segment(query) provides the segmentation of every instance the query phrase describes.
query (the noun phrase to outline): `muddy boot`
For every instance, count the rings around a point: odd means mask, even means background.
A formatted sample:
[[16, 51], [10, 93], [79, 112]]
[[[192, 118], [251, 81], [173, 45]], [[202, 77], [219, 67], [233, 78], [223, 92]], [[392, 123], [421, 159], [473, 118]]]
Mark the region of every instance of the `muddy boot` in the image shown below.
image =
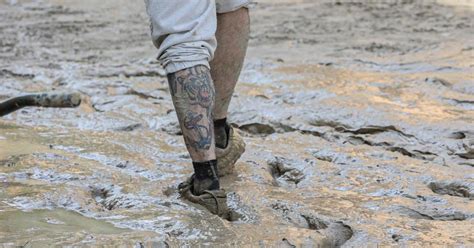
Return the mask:
[[234, 166], [236, 162], [241, 156], [245, 151], [245, 143], [241, 136], [235, 131], [233, 127], [225, 123], [225, 127], [227, 134], [227, 141], [225, 147], [222, 147], [222, 145], [216, 144], [216, 155], [218, 163], [218, 176], [222, 177], [229, 174], [232, 174], [234, 170]]
[[199, 204], [204, 207], [212, 213], [217, 215], [225, 219], [229, 219], [229, 211], [227, 205], [227, 194], [223, 189], [219, 189], [219, 183], [217, 175], [217, 160], [206, 162], [205, 167], [200, 163], [193, 163], [196, 172], [187, 180], [179, 185], [179, 192], [182, 197], [193, 203]]
[[212, 213], [217, 215], [222, 218], [229, 219], [229, 210], [227, 204], [227, 195], [224, 189], [212, 190], [205, 190], [199, 195], [195, 195], [193, 191], [193, 187], [195, 176], [193, 175], [187, 180], [179, 185], [179, 192], [182, 197], [191, 202], [202, 206]]

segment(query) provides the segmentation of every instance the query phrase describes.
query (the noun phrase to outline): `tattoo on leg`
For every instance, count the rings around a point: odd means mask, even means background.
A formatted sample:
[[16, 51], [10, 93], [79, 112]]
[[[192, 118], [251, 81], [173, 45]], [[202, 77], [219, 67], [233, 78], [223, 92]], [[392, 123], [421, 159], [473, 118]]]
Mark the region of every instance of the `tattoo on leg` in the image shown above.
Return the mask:
[[199, 149], [203, 149], [207, 150], [210, 148], [212, 140], [212, 136], [210, 132], [209, 131], [209, 127], [207, 127], [198, 123], [203, 118], [203, 114], [192, 113], [194, 112], [188, 111], [184, 119], [184, 127], [189, 130], [191, 130], [197, 135], [196, 139], [192, 140], [188, 140], [189, 145], [195, 149], [197, 150]]
[[213, 123], [212, 112], [214, 105], [215, 92], [209, 70], [204, 66], [197, 66], [174, 73], [169, 74], [168, 79], [171, 93], [182, 129], [186, 144], [197, 152], [201, 150], [209, 150], [213, 142]]

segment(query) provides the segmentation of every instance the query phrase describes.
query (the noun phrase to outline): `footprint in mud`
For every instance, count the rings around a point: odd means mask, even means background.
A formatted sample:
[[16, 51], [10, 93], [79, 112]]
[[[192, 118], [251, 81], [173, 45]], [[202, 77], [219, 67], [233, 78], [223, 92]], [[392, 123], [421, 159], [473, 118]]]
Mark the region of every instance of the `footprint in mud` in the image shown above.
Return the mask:
[[239, 195], [234, 192], [228, 193], [227, 203], [229, 208], [231, 212], [230, 217], [228, 220], [232, 222], [239, 222], [246, 223], [255, 224], [257, 223], [259, 219], [257, 214], [255, 210], [248, 206], [243, 203]]
[[453, 196], [469, 198], [470, 200], [474, 199], [474, 184], [472, 183], [465, 182], [461, 181], [457, 181], [439, 182], [434, 181], [429, 183], [428, 186], [433, 192], [442, 195], [449, 195]]
[[96, 201], [96, 203], [102, 207], [107, 210], [112, 210], [120, 208], [139, 208], [148, 205], [146, 200], [151, 200], [143, 196], [139, 196], [135, 195], [122, 193], [121, 188], [117, 186], [111, 185], [106, 186], [90, 186], [90, 190], [92, 198]]
[[[254, 224], [258, 222], [259, 218], [255, 210], [249, 206], [243, 203], [239, 195], [234, 192], [228, 192], [227, 195], [227, 203], [229, 210], [229, 217], [226, 219], [231, 222], [238, 222]], [[163, 190], [164, 195], [168, 197], [174, 195], [179, 196], [178, 185], [174, 186], [170, 186]], [[208, 211], [198, 205], [193, 204], [204, 211]], [[180, 198], [187, 204], [191, 204], [183, 198]]]
[[293, 207], [288, 204], [281, 202], [276, 202], [271, 205], [271, 208], [279, 215], [287, 221], [297, 227], [313, 230], [321, 235], [319, 239], [315, 241], [315, 246], [320, 247], [340, 247], [353, 236], [353, 231], [351, 227], [340, 221], [333, 221], [309, 212], [302, 211], [297, 207]]
[[239, 129], [249, 133], [257, 135], [258, 134], [263, 135], [267, 135], [275, 133], [276, 131], [271, 125], [260, 123], [248, 123], [250, 124], [245, 124], [240, 126]]
[[312, 155], [317, 159], [322, 161], [331, 162], [340, 165], [347, 165], [360, 164], [361, 162], [360, 158], [355, 157], [342, 153], [334, 151], [333, 150], [324, 148], [316, 151], [312, 151]]
[[306, 177], [302, 171], [305, 165], [304, 162], [297, 161], [295, 160], [277, 156], [271, 160], [267, 162], [270, 167], [270, 171], [278, 186], [296, 186]]

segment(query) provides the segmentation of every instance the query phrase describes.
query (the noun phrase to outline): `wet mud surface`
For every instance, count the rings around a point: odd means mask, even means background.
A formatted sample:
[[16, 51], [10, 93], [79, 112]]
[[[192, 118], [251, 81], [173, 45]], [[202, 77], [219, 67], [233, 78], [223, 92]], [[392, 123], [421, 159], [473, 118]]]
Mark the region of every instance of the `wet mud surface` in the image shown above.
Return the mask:
[[24, 92], [77, 91], [84, 96], [78, 109], [44, 109], [26, 108], [0, 119], [0, 242], [6, 246], [25, 245], [105, 245], [126, 244], [137, 247], [151, 246], [164, 247], [189, 244], [297, 247], [302, 246], [335, 246], [360, 247], [369, 244], [385, 246], [473, 246], [474, 210], [474, 149], [473, 6], [461, 1], [454, 5], [439, 1], [395, 1], [368, 4], [361, 1], [314, 1], [294, 0], [260, 1], [252, 10], [253, 25], [247, 61], [231, 106], [230, 118], [247, 141], [247, 151], [237, 164], [235, 174], [222, 179], [222, 184], [230, 192], [229, 205], [239, 217], [231, 222], [220, 219], [179, 199], [176, 188], [191, 172], [190, 160], [182, 140], [163, 71], [155, 61], [156, 51], [150, 40], [144, 4], [126, 1], [0, 1], [0, 101]]

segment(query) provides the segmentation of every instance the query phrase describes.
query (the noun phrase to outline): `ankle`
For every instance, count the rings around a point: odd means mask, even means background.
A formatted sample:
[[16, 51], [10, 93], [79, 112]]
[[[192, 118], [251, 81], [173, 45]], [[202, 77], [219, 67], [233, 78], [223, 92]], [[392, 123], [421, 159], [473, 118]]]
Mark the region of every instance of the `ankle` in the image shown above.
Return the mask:
[[210, 160], [212, 161], [198, 162], [193, 162], [194, 171], [195, 179], [193, 185], [193, 193], [196, 195], [200, 195], [206, 190], [218, 190], [220, 187], [218, 176], [217, 165], [217, 160]]
[[227, 147], [228, 143], [230, 127], [227, 122], [227, 118], [222, 118], [224, 119], [214, 120], [214, 127], [215, 139], [216, 147], [223, 149]]
[[218, 175], [217, 170], [217, 160], [209, 160], [211, 161], [199, 162], [193, 162], [193, 166], [196, 178], [199, 179], [207, 179], [218, 178], [217, 175]]

